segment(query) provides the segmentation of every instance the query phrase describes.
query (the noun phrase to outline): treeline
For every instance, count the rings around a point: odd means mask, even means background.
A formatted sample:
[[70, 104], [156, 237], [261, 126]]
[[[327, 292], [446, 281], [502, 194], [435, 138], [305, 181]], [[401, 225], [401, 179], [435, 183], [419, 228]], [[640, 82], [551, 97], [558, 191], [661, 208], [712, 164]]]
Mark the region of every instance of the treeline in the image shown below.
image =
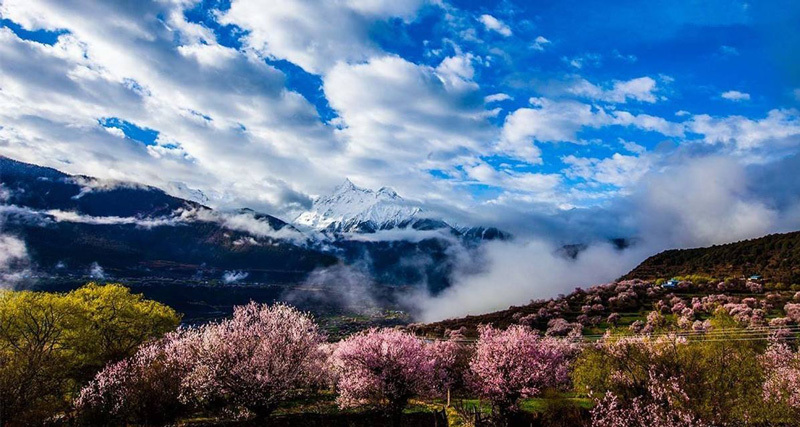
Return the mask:
[[[508, 425], [519, 419], [522, 399], [568, 392], [592, 397], [594, 407], [586, 415], [565, 410], [558, 416], [570, 425], [620, 426], [793, 425], [800, 415], [800, 354], [794, 346], [800, 321], [800, 304], [788, 303], [787, 316], [766, 324], [753, 301], [734, 303], [714, 298], [687, 305], [677, 300], [648, 314], [646, 324], [612, 330], [596, 340], [588, 340], [568, 327], [564, 337], [545, 336], [526, 325], [513, 325], [505, 329], [481, 325], [476, 339], [467, 339], [457, 331], [449, 331], [445, 340], [426, 340], [401, 329], [369, 329], [332, 344], [309, 315], [286, 305], [247, 304], [236, 308], [232, 318], [201, 326], [175, 328], [178, 317], [168, 308], [138, 298], [119, 286], [90, 286], [64, 295], [24, 292], [3, 292], [0, 307], [4, 327], [0, 339], [0, 392], [4, 425], [70, 424], [75, 425], [162, 425], [198, 415], [263, 421], [285, 406], [333, 393], [340, 408], [366, 408], [384, 413], [388, 424], [398, 425], [402, 412], [413, 398], [439, 403], [454, 399], [453, 408], [466, 419], [493, 425]], [[462, 402], [476, 398], [487, 404], [471, 412]], [[687, 321], [696, 312], [712, 313], [705, 320]], [[117, 341], [131, 344], [117, 348]]]
[[760, 275], [767, 281], [787, 285], [800, 284], [800, 231], [783, 234], [774, 234], [755, 239], [704, 248], [668, 250], [648, 258], [621, 279], [653, 279], [696, 274], [720, 278]]

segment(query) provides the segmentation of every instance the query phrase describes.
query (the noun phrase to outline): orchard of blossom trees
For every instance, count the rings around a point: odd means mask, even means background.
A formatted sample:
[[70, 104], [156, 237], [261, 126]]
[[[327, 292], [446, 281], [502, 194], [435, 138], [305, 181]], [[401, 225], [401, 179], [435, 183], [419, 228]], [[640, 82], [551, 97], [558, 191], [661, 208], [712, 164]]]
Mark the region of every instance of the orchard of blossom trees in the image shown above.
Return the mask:
[[451, 392], [482, 398], [495, 414], [494, 422], [502, 424], [518, 411], [521, 399], [540, 396], [547, 391], [572, 390], [594, 396], [594, 407], [587, 422], [597, 426], [672, 426], [737, 425], [745, 421], [780, 424], [800, 415], [800, 354], [783, 341], [736, 341], [737, 331], [728, 340], [720, 339], [738, 323], [734, 316], [721, 312], [711, 320], [705, 341], [667, 331], [667, 321], [659, 310], [651, 312], [646, 323], [654, 328], [652, 334], [609, 334], [594, 343], [542, 335], [526, 326], [516, 325], [503, 330], [484, 325], [474, 343], [462, 340], [429, 341], [398, 329], [368, 329], [336, 343], [328, 343], [310, 316], [286, 305], [267, 306], [253, 303], [236, 309], [231, 319], [195, 328], [182, 329], [144, 346], [134, 356], [106, 366], [81, 392], [76, 402], [77, 414], [88, 424], [164, 423], [195, 411], [239, 417], [265, 418], [286, 402], [332, 390], [340, 408], [364, 407], [383, 410], [397, 424], [410, 399], [442, 400]]
[[[193, 416], [252, 420], [261, 424], [304, 402], [327, 402], [341, 414], [376, 413], [389, 425], [400, 425], [410, 405], [437, 405], [469, 425], [512, 425], [521, 420], [530, 425], [525, 408], [538, 401], [540, 425], [548, 419], [572, 425], [616, 426], [795, 425], [800, 416], [800, 358], [797, 347], [800, 294], [775, 293], [743, 286], [740, 293], [682, 294], [634, 280], [592, 288], [541, 304], [534, 313], [515, 317], [516, 325], [478, 327], [473, 335], [465, 326], [435, 338], [415, 333], [415, 328], [369, 329], [332, 343], [311, 316], [285, 304], [250, 304], [234, 308], [233, 317], [199, 326], [178, 327], [174, 313], [115, 287], [89, 287], [79, 293], [56, 297], [33, 293], [0, 293], [0, 404], [18, 409], [2, 412], [1, 427], [59, 422], [81, 425], [165, 425]], [[101, 299], [130, 312], [120, 325], [106, 324], [91, 306]], [[95, 338], [99, 327], [104, 335], [119, 337], [106, 348], [97, 348], [81, 337]], [[652, 310], [632, 314], [616, 311], [652, 296]], [[25, 385], [53, 391], [33, 401], [21, 399]], [[604, 333], [593, 333], [596, 322], [604, 323]], [[124, 324], [146, 328], [138, 335]]]

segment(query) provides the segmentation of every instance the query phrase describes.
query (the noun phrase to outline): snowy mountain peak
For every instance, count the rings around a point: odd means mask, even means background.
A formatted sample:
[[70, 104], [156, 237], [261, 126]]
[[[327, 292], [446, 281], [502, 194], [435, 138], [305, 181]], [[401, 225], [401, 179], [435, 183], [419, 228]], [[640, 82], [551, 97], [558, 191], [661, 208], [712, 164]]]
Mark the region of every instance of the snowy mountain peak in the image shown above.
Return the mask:
[[358, 187], [347, 178], [346, 178], [344, 182], [336, 187], [334, 190], [334, 193], [343, 193], [350, 192], [356, 190], [365, 190]]
[[378, 195], [383, 195], [392, 199], [403, 199], [391, 188], [387, 187], [383, 187], [378, 190]]
[[299, 225], [332, 232], [369, 232], [385, 229], [404, 227], [410, 224], [420, 216], [421, 208], [408, 203], [391, 188], [384, 187], [376, 191], [356, 186], [347, 178], [343, 183], [335, 188], [332, 194], [321, 197], [315, 201], [311, 209], [296, 218], [295, 223]]

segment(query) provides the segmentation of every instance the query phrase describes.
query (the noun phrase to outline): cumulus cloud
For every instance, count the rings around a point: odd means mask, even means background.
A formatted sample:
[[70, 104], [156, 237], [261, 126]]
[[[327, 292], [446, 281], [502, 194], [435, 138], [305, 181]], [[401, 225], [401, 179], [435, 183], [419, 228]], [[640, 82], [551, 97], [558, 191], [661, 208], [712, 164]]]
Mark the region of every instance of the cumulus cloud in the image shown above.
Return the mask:
[[533, 142], [581, 142], [578, 133], [585, 128], [599, 128], [613, 125], [634, 127], [642, 130], [656, 132], [669, 136], [681, 136], [685, 132], [682, 124], [670, 122], [662, 118], [645, 114], [633, 114], [627, 111], [617, 110], [608, 112], [600, 107], [572, 100], [555, 100], [547, 98], [530, 98], [531, 108], [519, 108], [505, 118], [498, 149], [531, 163], [539, 163], [541, 151]]
[[531, 46], [532, 49], [539, 51], [543, 51], [547, 45], [551, 44], [552, 42], [546, 38], [542, 36], [537, 36], [534, 42]]
[[575, 95], [595, 100], [605, 101], [615, 103], [625, 103], [629, 100], [651, 103], [655, 102], [659, 99], [656, 94], [657, 88], [656, 81], [652, 78], [646, 76], [625, 81], [616, 81], [612, 82], [611, 87], [605, 88], [594, 84], [584, 79], [580, 79], [569, 87], [567, 91]]
[[347, 141], [349, 175], [370, 186], [377, 187], [390, 183], [404, 193], [409, 194], [411, 188], [432, 190], [429, 178], [410, 171], [450, 167], [461, 157], [482, 149], [487, 143], [493, 133], [483, 106], [483, 100], [470, 80], [471, 74], [468, 64], [461, 60], [446, 58], [438, 68], [414, 64], [396, 56], [382, 56], [360, 64], [338, 64], [324, 77], [324, 91], [331, 105], [340, 114], [342, 127], [338, 136]]
[[228, 11], [221, 14], [219, 18], [220, 23], [237, 25], [247, 31], [244, 42], [264, 56], [289, 60], [314, 74], [324, 74], [338, 62], [361, 62], [381, 53], [380, 49], [369, 40], [368, 33], [373, 23], [395, 17], [407, 20], [413, 19], [423, 0], [398, 0], [389, 2], [369, 1], [353, 1], [335, 2], [320, 0], [261, 2], [235, 0]]
[[508, 37], [512, 35], [512, 31], [510, 27], [500, 20], [491, 15], [487, 14], [483, 14], [478, 18], [480, 22], [484, 25], [486, 29], [496, 32], [504, 37]]
[[648, 157], [632, 156], [615, 153], [610, 157], [602, 159], [578, 157], [571, 155], [566, 156], [561, 160], [570, 167], [565, 171], [566, 176], [573, 178], [581, 178], [587, 181], [593, 181], [602, 184], [608, 184], [623, 188], [630, 187], [648, 172], [650, 165]]
[[556, 101], [545, 98], [531, 98], [532, 108], [520, 108], [507, 116], [502, 129], [501, 148], [531, 163], [540, 163], [540, 149], [532, 144], [531, 140], [546, 142], [566, 141], [577, 142], [577, 133], [584, 127], [599, 127], [608, 123], [610, 118], [603, 110], [589, 105], [574, 101]]
[[[29, 29], [68, 30], [51, 46], [21, 39], [5, 27], [0, 30], [0, 77], [4, 82], [0, 114], [3, 124], [0, 134], [4, 155], [70, 172], [165, 187], [170, 182], [181, 182], [192, 187], [234, 195], [232, 202], [280, 212], [287, 204], [286, 196], [299, 188], [312, 191], [333, 173], [312, 164], [337, 153], [338, 145], [332, 131], [321, 122], [314, 107], [300, 95], [285, 88], [285, 76], [252, 54], [219, 45], [210, 29], [185, 21], [180, 4], [142, 2], [128, 8], [116, 3], [24, 2], [11, 0], [0, 5], [1, 15]], [[130, 138], [120, 139], [98, 123], [104, 118], [120, 118], [140, 128], [154, 129], [159, 135], [152, 146]], [[187, 48], [204, 50], [202, 59], [196, 54], [187, 54]], [[291, 172], [305, 169], [303, 175]]]
[[692, 132], [703, 135], [702, 140], [709, 144], [721, 144], [730, 148], [736, 153], [757, 155], [761, 151], [769, 151], [769, 153], [760, 153], [766, 155], [785, 155], [787, 148], [796, 148], [800, 142], [800, 112], [794, 109], [772, 109], [764, 119], [753, 119], [741, 116], [713, 117], [706, 114], [694, 115], [687, 125]]
[[733, 101], [741, 101], [750, 100], [750, 94], [741, 92], [734, 90], [723, 92], [720, 96], [725, 99]]
[[487, 95], [484, 99], [485, 103], [499, 102], [513, 99], [514, 98], [509, 95], [504, 93], [495, 93], [497, 94]]
[[514, 171], [513, 169], [503, 168], [498, 169], [484, 162], [480, 162], [464, 165], [464, 169], [468, 177], [473, 179], [481, 183], [503, 188], [512, 191], [516, 190], [532, 194], [538, 194], [543, 200], [551, 196], [561, 182], [561, 176], [558, 174], [549, 174], [525, 172]]

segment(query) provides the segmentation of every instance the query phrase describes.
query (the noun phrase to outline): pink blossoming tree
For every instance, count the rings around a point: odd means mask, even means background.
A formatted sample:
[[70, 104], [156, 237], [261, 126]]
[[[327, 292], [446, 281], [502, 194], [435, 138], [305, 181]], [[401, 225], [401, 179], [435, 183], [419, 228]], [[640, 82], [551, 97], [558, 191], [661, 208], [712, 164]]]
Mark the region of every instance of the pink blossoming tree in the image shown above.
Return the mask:
[[182, 379], [186, 371], [186, 359], [182, 357], [181, 350], [183, 336], [179, 333], [171, 333], [161, 340], [141, 347], [134, 356], [108, 365], [96, 375], [95, 379], [83, 388], [75, 402], [75, 406], [82, 421], [95, 425], [137, 423], [148, 425], [159, 425], [173, 420], [184, 411], [185, 406], [180, 399]]
[[689, 411], [682, 408], [690, 398], [684, 393], [677, 381], [671, 378], [666, 379], [650, 372], [645, 394], [635, 397], [626, 403], [613, 393], [608, 393], [601, 399], [596, 400], [596, 404], [592, 411], [592, 427], [700, 427], [706, 425]]
[[294, 308], [280, 304], [270, 306], [252, 303], [234, 308], [233, 318], [219, 323], [207, 325], [185, 343], [188, 353], [193, 360], [192, 367], [183, 380], [184, 398], [210, 408], [243, 409], [252, 413], [257, 417], [266, 417], [281, 403], [300, 394], [308, 387], [314, 385], [321, 379], [325, 358], [321, 346], [325, 338], [309, 315], [300, 312]]
[[765, 400], [769, 402], [785, 405], [796, 413], [794, 415], [800, 415], [800, 353], [795, 352], [785, 343], [777, 342], [772, 344], [761, 358], [766, 378], [763, 388]]
[[515, 324], [506, 330], [499, 330], [489, 326], [480, 327], [480, 335], [470, 367], [476, 392], [481, 396], [490, 400], [501, 416], [507, 417], [516, 410], [519, 398], [536, 396], [546, 389], [565, 384], [569, 378], [569, 362], [572, 351], [570, 344], [562, 340], [548, 337], [541, 337], [529, 328]]
[[354, 335], [340, 342], [333, 353], [332, 362], [332, 369], [336, 370], [338, 396], [337, 401], [342, 408], [364, 405], [376, 405], [384, 408], [397, 420], [407, 404], [408, 399], [416, 395], [428, 395], [434, 390], [437, 377], [436, 364], [422, 340], [408, 333], [392, 329], [372, 329]]

